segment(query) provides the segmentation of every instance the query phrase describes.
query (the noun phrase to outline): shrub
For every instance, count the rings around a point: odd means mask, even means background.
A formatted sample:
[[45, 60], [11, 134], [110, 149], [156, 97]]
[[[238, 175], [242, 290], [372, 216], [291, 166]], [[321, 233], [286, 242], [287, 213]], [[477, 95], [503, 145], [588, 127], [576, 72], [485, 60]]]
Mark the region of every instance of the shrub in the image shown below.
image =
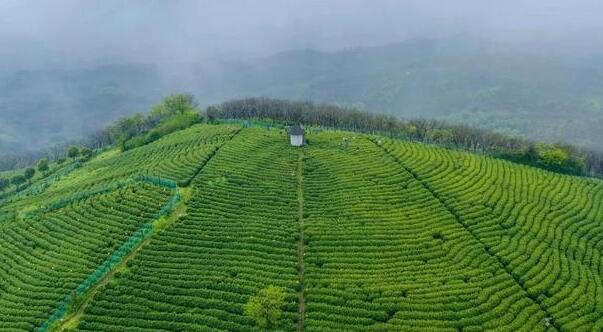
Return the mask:
[[250, 298], [244, 308], [245, 314], [252, 318], [256, 322], [258, 326], [263, 327], [273, 326], [280, 318], [282, 314], [282, 310], [285, 300], [285, 294], [282, 288], [271, 285], [259, 291], [257, 295]]
[[48, 171], [49, 169], [49, 162], [48, 158], [42, 158], [44, 159], [40, 159], [37, 164], [37, 169], [42, 172]]
[[150, 117], [153, 119], [161, 119], [175, 115], [190, 112], [197, 112], [197, 106], [193, 96], [189, 94], [173, 94], [166, 97], [162, 102], [158, 104], [153, 107], [150, 113]]
[[93, 151], [89, 148], [88, 147], [84, 147], [80, 149], [80, 154], [85, 160], [89, 160], [92, 156], [93, 155]]
[[22, 175], [15, 175], [17, 176], [13, 176], [10, 181], [13, 185], [17, 186], [26, 182], [27, 180], [28, 179], [24, 176]]
[[4, 190], [5, 189], [10, 185], [10, 181], [9, 180], [4, 178], [0, 178], [0, 191]]
[[79, 156], [80, 152], [79, 148], [75, 146], [71, 146], [68, 151], [67, 156], [70, 158], [75, 158]]
[[194, 124], [199, 123], [201, 119], [200, 115], [196, 112], [189, 111], [179, 114], [173, 116], [161, 122], [156, 128], [152, 129], [148, 136], [150, 138], [156, 138], [152, 140], [154, 140], [164, 136], [175, 131], [187, 128]]
[[177, 114], [165, 119], [149, 132], [145, 135], [140, 135], [132, 138], [122, 144], [122, 148], [124, 151], [148, 144], [162, 137], [179, 130], [188, 128], [194, 124], [201, 122], [201, 116], [196, 112], [191, 111]]
[[26, 168], [24, 173], [24, 177], [27, 179], [31, 179], [35, 175], [35, 171], [36, 172], [34, 168]]

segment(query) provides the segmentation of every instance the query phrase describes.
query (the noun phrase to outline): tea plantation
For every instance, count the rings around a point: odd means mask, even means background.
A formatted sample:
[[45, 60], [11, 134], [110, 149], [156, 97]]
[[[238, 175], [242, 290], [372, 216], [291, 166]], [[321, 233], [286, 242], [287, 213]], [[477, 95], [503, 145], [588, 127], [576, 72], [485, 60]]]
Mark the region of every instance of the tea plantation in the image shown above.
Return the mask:
[[[417, 143], [351, 132], [308, 130], [306, 147], [291, 147], [283, 129], [202, 124], [170, 134], [152, 143], [127, 151], [109, 150], [58, 175], [33, 183], [34, 191], [0, 200], [0, 331], [498, 331], [603, 331], [603, 181], [557, 174], [493, 158]], [[274, 286], [283, 298], [265, 322], [250, 313], [249, 304], [265, 289]]]

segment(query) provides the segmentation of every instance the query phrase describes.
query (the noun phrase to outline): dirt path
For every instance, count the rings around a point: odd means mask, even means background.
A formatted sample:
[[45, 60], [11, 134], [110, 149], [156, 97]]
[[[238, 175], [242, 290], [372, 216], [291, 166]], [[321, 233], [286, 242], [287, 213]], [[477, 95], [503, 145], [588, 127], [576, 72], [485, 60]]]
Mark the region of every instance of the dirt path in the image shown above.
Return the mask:
[[299, 292], [298, 321], [298, 331], [304, 331], [305, 302], [304, 293], [305, 289], [304, 278], [304, 221], [303, 217], [304, 213], [303, 178], [303, 164], [304, 154], [303, 150], [299, 152], [297, 172], [298, 192], [297, 190], [298, 206], [299, 236], [297, 243], [298, 269], [300, 288]]

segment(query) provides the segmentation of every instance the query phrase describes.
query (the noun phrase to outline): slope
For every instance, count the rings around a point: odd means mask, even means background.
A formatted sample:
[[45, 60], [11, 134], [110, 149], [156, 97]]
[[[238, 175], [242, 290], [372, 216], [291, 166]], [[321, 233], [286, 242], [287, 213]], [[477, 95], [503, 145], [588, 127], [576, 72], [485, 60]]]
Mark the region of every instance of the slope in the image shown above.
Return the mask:
[[211, 330], [247, 331], [256, 330], [251, 320], [242, 313], [242, 306], [252, 294], [266, 285], [275, 285], [287, 288], [288, 302], [281, 328], [293, 331], [297, 302], [295, 291], [297, 283], [295, 238], [296, 232], [296, 152], [288, 148], [280, 134], [256, 129], [247, 129], [222, 148], [219, 154], [214, 157], [193, 182], [193, 198], [190, 203], [188, 215], [157, 236], [131, 263], [129, 269], [109, 284], [92, 302], [83, 317], [80, 329], [93, 331], [145, 330]]
[[[483, 331], [597, 330], [603, 328], [603, 259], [603, 181], [566, 176], [487, 157], [432, 146], [351, 132], [310, 130], [307, 147], [291, 148], [283, 130], [263, 128], [241, 128], [231, 125], [198, 125], [127, 152], [108, 151], [62, 177], [41, 192], [9, 201], [0, 211], [14, 211], [20, 218], [2, 223], [0, 258], [3, 263], [0, 281], [0, 329], [29, 331], [47, 327], [44, 322], [66, 317], [56, 313], [77, 306], [78, 314], [68, 327], [88, 331], [198, 330], [211, 331], [262, 331], [244, 311], [244, 305], [258, 291], [270, 285], [282, 287], [287, 297], [282, 316], [270, 329], [288, 331]], [[127, 250], [128, 260], [104, 280], [90, 279], [108, 263], [130, 241], [142, 227], [151, 227], [142, 246], [139, 241]], [[173, 195], [172, 188], [166, 183], [190, 194], [184, 214], [174, 215], [159, 228], [154, 220]], [[90, 280], [97, 288], [91, 293], [79, 286]]]

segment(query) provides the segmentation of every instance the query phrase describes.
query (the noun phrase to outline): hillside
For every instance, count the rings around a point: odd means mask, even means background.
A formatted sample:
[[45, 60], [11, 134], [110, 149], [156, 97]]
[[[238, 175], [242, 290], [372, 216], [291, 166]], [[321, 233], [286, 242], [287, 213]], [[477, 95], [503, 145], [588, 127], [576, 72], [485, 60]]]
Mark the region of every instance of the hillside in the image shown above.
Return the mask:
[[275, 127], [245, 127], [235, 124], [200, 124], [124, 152], [112, 148], [59, 175], [35, 181], [30, 191], [0, 200], [0, 330], [154, 331], [265, 331], [245, 310], [247, 303], [264, 288], [277, 285], [285, 294], [280, 316], [268, 330], [305, 331], [592, 331], [603, 330], [603, 180], [562, 175], [494, 158], [424, 144], [352, 132], [309, 129], [305, 148], [290, 147], [285, 130]]

